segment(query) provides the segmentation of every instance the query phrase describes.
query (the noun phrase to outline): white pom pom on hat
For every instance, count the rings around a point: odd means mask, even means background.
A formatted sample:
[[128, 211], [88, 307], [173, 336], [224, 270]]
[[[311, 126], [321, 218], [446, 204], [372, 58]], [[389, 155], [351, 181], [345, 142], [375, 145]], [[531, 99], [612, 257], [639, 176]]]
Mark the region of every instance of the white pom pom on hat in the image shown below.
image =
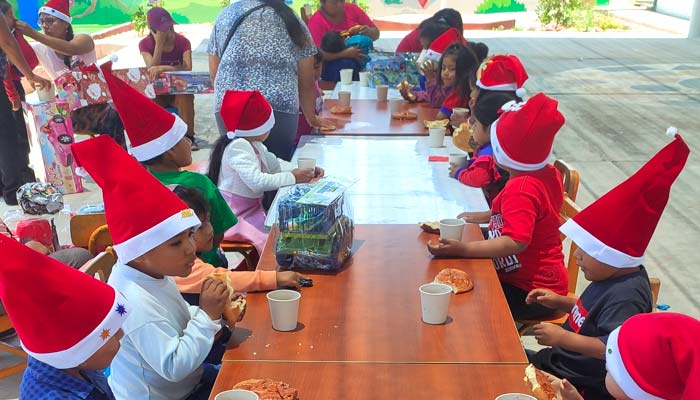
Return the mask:
[[678, 133], [678, 129], [675, 127], [668, 127], [666, 131], [666, 135], [672, 138], [674, 138]]
[[527, 93], [526, 89], [525, 89], [521, 87], [521, 88], [516, 89], [515, 93], [519, 98], [523, 99], [524, 97]]
[[117, 54], [111, 54], [109, 58], [112, 63], [116, 63], [117, 62], [119, 58]]

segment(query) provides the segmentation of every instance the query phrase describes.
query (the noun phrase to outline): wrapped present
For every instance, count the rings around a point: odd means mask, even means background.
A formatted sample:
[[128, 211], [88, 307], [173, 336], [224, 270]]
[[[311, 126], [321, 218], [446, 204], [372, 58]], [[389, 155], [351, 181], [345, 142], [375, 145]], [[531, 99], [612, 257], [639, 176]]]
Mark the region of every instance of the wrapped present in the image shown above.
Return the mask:
[[419, 75], [418, 70], [415, 65], [416, 53], [379, 53], [372, 53], [372, 60], [367, 63], [366, 70], [370, 72], [369, 83], [370, 88], [379, 85], [388, 85], [391, 87], [396, 87], [405, 79], [409, 85], [419, 85]]
[[42, 182], [30, 182], [21, 186], [17, 192], [17, 198], [20, 206], [24, 213], [32, 215], [54, 214], [64, 208], [63, 196], [57, 188], [50, 183]]
[[350, 257], [353, 240], [353, 221], [347, 216], [341, 215], [328, 232], [323, 234], [289, 233], [281, 233], [276, 244], [276, 261], [282, 267], [294, 270], [316, 270], [335, 271], [341, 269], [345, 261]]
[[209, 72], [181, 71], [169, 71], [163, 73], [169, 90], [169, 94], [196, 94], [213, 93], [214, 89]]
[[70, 145], [74, 142], [74, 134], [71, 120], [69, 102], [58, 100], [54, 102], [34, 104], [25, 104], [25, 119], [31, 144], [30, 160], [36, 176], [43, 181], [52, 184], [63, 194], [68, 194], [82, 192], [82, 180], [75, 172], [76, 167], [74, 161]]
[[152, 99], [156, 97], [156, 93], [154, 87], [154, 83], [150, 78], [147, 67], [142, 67], [140, 68], [118, 69], [112, 71], [113, 75], [119, 78], [143, 94]]
[[104, 78], [96, 67], [91, 68], [89, 67], [77, 72], [79, 79], [80, 98], [87, 102], [88, 105], [97, 104], [103, 104], [112, 100]]

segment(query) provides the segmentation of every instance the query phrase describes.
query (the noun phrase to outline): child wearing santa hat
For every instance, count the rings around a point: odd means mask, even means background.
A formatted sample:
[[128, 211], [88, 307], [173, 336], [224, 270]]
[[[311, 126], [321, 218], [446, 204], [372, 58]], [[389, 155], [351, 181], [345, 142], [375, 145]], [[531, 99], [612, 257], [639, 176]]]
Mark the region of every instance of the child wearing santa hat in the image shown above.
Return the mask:
[[153, 175], [165, 185], [178, 184], [200, 189], [209, 203], [212, 211], [212, 220], [215, 238], [215, 247], [210, 251], [202, 254], [202, 259], [215, 266], [226, 266], [226, 259], [218, 250], [225, 231], [237, 223], [237, 219], [216, 187], [205, 175], [180, 169], [192, 163], [191, 140], [187, 135], [188, 127], [179, 116], [171, 114], [117, 77], [112, 74], [110, 62], [100, 66], [116, 108], [124, 122], [130, 143], [130, 151], [138, 161], [142, 162]]
[[450, 88], [437, 114], [436, 119], [449, 119], [454, 108], [463, 107], [467, 106], [469, 95], [469, 78], [479, 65], [478, 58], [470, 48], [460, 43], [454, 43], [445, 50], [439, 64], [438, 84]]
[[557, 314], [556, 310], [537, 304], [525, 304], [526, 295], [534, 288], [548, 288], [561, 295], [566, 295], [568, 288], [568, 276], [563, 261], [562, 247], [558, 229], [560, 224], [559, 211], [563, 203], [562, 178], [558, 171], [548, 163], [555, 135], [564, 123], [564, 116], [557, 110], [558, 102], [540, 93], [524, 103], [511, 102], [504, 105], [502, 114], [490, 127], [491, 143], [494, 158], [500, 167], [509, 172], [510, 178], [503, 189], [492, 202], [488, 240], [465, 243], [454, 240], [441, 239], [439, 243], [428, 243], [428, 249], [433, 255], [472, 258], [492, 258], [512, 314], [516, 320], [551, 318]]
[[191, 307], [184, 301], [171, 276], [189, 276], [195, 259], [195, 246], [191, 232], [201, 223], [191, 209], [112, 140], [104, 135], [71, 145], [76, 164], [84, 169], [102, 189], [106, 218], [118, 259], [109, 278], [109, 284], [138, 306], [133, 309], [130, 317], [123, 326], [124, 334], [121, 351], [112, 361], [109, 382], [117, 399], [152, 399], [169, 400], [208, 395], [219, 367], [204, 362], [212, 348], [217, 333], [221, 328], [221, 318], [224, 308], [231, 300], [226, 285], [210, 278], [204, 281], [200, 297], [200, 307]]
[[578, 246], [574, 256], [586, 279], [592, 282], [578, 299], [555, 293], [546, 289], [533, 289], [525, 300], [530, 304], [540, 304], [569, 313], [569, 318], [563, 327], [547, 323], [534, 326], [534, 334], [540, 344], [551, 346], [536, 353], [530, 352], [527, 357], [537, 367], [567, 380], [584, 393], [584, 397], [593, 399], [610, 398], [610, 394], [605, 390], [605, 344], [615, 340], [612, 332], [631, 316], [652, 311], [652, 299], [648, 276], [643, 264], [646, 249], [668, 200], [671, 186], [683, 168], [689, 155], [689, 149], [680, 136], [676, 134], [675, 139], [628, 179], [604, 195], [561, 226], [560, 230]]
[[42, 254], [37, 252], [6, 236], [0, 234], [0, 251], [3, 255], [3, 265], [0, 269], [0, 295], [7, 313], [27, 355], [27, 364], [20, 387], [20, 399], [66, 399], [111, 400], [115, 398], [102, 371], [108, 367], [120, 348], [120, 340], [123, 335], [122, 326], [133, 311], [122, 294], [106, 284]]
[[268, 137], [275, 120], [271, 105], [259, 91], [227, 91], [224, 96], [220, 113], [228, 131], [226, 135], [218, 139], [210, 156], [209, 177], [218, 187], [231, 208], [239, 218], [239, 223], [224, 234], [225, 240], [252, 242], [261, 255], [268, 234], [264, 228], [265, 212], [261, 203], [264, 192], [299, 183], [305, 183], [322, 177], [324, 173], [322, 168], [303, 170], [284, 160], [277, 157], [262, 143]]

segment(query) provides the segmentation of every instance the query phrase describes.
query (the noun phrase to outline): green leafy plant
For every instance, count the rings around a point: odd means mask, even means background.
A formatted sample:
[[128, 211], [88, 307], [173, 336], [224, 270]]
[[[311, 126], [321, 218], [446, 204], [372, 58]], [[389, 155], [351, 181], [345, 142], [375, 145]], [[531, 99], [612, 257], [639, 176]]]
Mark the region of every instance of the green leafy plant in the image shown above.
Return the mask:
[[525, 5], [521, 3], [516, 0], [484, 0], [476, 9], [475, 13], [480, 14], [484, 14], [504, 12], [522, 12], [526, 11]]
[[553, 23], [558, 27], [563, 27], [567, 28], [573, 26], [576, 13], [581, 10], [587, 5], [592, 3], [590, 1], [582, 0], [539, 0], [536, 12], [541, 23], [546, 25], [552, 23]]
[[140, 5], [132, 15], [131, 20], [133, 28], [139, 35], [143, 35], [143, 34], [147, 27], [147, 12], [144, 6]]

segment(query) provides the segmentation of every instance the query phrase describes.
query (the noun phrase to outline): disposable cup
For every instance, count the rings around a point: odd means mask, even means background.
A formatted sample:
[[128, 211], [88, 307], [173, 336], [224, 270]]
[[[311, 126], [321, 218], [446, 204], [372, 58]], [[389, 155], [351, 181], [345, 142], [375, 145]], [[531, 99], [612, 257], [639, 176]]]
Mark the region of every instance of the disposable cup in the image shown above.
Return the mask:
[[377, 85], [376, 88], [377, 96], [377, 100], [381, 102], [383, 102], [387, 101], [388, 91], [389, 87], [386, 85]]
[[254, 392], [248, 390], [236, 389], [228, 390], [220, 393], [215, 396], [215, 400], [259, 400], [259, 396]]
[[429, 147], [436, 148], [443, 147], [445, 132], [445, 127], [437, 127], [435, 128], [429, 128]]
[[449, 155], [449, 163], [459, 167], [461, 167], [465, 165], [467, 160], [467, 155], [463, 153], [452, 153], [450, 154]]
[[538, 400], [534, 397], [526, 394], [516, 393], [506, 393], [508, 394], [503, 394], [497, 397], [495, 400]]
[[368, 87], [369, 83], [369, 72], [363, 71], [364, 72], [359, 72], [359, 78], [360, 86], [363, 87]]
[[339, 91], [338, 94], [338, 105], [342, 107], [345, 107], [350, 106], [351, 96], [351, 92], [347, 91]]
[[[452, 112], [455, 116], [456, 117], [461, 117], [461, 119], [466, 119], [470, 111], [468, 108], [453, 108]], [[454, 126], [456, 124], [452, 124], [456, 129], [459, 126]]]
[[404, 100], [402, 99], [392, 99], [390, 100], [389, 101], [390, 111], [392, 114], [398, 112], [402, 110], [404, 104]]
[[352, 83], [353, 69], [341, 69], [340, 72], [341, 84], [346, 85], [351, 85]]
[[297, 161], [299, 170], [300, 169], [314, 169], [316, 165], [316, 159], [312, 158], [298, 158]]
[[441, 324], [445, 323], [447, 319], [449, 302], [452, 292], [452, 287], [441, 283], [430, 283], [420, 286], [419, 290], [421, 298], [422, 321], [428, 324]]
[[443, 219], [439, 221], [440, 227], [440, 237], [443, 239], [451, 239], [461, 241], [463, 233], [465, 222], [463, 219], [458, 219]]
[[270, 310], [273, 330], [281, 331], [291, 331], [296, 329], [298, 318], [298, 311], [301, 295], [299, 292], [284, 289], [268, 292], [267, 297]]

